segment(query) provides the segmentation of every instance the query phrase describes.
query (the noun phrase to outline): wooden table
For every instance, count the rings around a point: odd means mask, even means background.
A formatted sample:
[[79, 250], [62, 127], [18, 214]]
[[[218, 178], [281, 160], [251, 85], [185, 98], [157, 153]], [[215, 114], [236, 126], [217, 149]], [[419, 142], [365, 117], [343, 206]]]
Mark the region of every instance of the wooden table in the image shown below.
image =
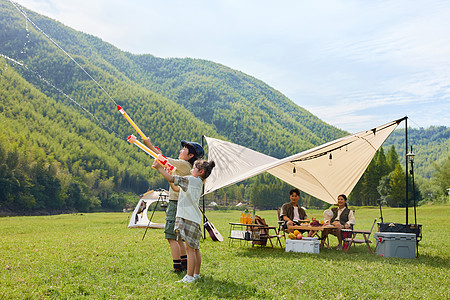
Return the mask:
[[[331, 225], [320, 226], [300, 225], [295, 225], [288, 228], [301, 231], [307, 231], [309, 232], [314, 231], [314, 234], [311, 236], [317, 236], [319, 239], [320, 237], [318, 233], [320, 231], [336, 229], [338, 227]], [[330, 248], [329, 243], [327, 237], [323, 240], [323, 243], [328, 247], [326, 248]]]

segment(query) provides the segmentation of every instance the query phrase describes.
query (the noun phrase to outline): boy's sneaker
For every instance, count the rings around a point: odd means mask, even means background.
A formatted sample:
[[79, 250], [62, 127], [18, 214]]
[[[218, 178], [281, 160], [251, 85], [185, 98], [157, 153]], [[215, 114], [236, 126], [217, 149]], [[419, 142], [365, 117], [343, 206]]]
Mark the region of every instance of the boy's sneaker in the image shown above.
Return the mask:
[[184, 279], [182, 279], [176, 282], [187, 283], [191, 283], [195, 281], [196, 279], [193, 277], [186, 274], [183, 278]]
[[196, 280], [196, 281], [201, 279], [202, 277], [198, 274], [194, 274], [193, 278]]

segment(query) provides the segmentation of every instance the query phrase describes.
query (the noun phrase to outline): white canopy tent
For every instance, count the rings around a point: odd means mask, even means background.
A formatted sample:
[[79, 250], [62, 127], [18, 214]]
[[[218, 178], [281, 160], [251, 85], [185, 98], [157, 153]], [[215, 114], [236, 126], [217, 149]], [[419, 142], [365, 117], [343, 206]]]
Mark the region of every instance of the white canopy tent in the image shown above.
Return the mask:
[[228, 186], [264, 172], [268, 172], [289, 184], [319, 199], [331, 204], [336, 203], [336, 199], [339, 194], [349, 194], [357, 183], [379, 148], [404, 118], [374, 128], [344, 137], [303, 152], [281, 159], [277, 159], [242, 146], [210, 137], [205, 137], [209, 150], [208, 160], [215, 160], [216, 166], [205, 183], [205, 195], [220, 188]]

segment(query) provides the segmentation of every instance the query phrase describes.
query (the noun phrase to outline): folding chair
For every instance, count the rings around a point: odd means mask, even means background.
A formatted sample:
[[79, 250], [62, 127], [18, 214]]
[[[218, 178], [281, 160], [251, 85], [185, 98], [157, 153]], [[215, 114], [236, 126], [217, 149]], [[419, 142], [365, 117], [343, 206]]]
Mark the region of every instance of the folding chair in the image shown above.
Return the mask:
[[[282, 249], [283, 247], [280, 238], [283, 236], [278, 233], [279, 229], [280, 228], [268, 226], [268, 225], [263, 218], [262, 220], [259, 216], [255, 216], [255, 222], [256, 224], [264, 226], [264, 227], [259, 228], [261, 229], [256, 228], [256, 231], [258, 231], [259, 239], [252, 242], [252, 246], [255, 245], [266, 246], [268, 241], [273, 249], [274, 246], [272, 239], [274, 238], [276, 239], [275, 244], [279, 244]], [[274, 230], [276, 234], [270, 234], [270, 230]]]
[[[277, 233], [274, 235], [270, 235], [269, 233], [268, 238], [268, 239], [273, 249], [273, 246], [274, 248], [272, 241], [273, 237], [274, 238], [276, 239], [275, 244], [276, 246], [277, 242], [283, 250], [283, 246], [280, 239], [281, 238], [284, 236]], [[272, 228], [276, 231], [276, 227], [269, 227], [269, 229], [273, 229]]]
[[284, 222], [280, 220], [280, 216], [281, 210], [279, 209], [277, 209], [277, 215], [278, 225], [277, 236], [278, 234], [281, 238], [281, 235], [286, 241], [285, 232], [286, 232], [283, 226], [283, 224]]
[[[344, 237], [343, 242], [348, 243], [348, 248], [347, 246], [346, 252], [348, 252], [348, 250], [351, 246], [351, 245], [356, 243], [361, 244], [365, 243], [368, 247], [370, 253], [372, 253], [370, 245], [373, 242], [369, 239], [375, 224], [377, 220], [377, 218], [375, 218], [370, 231], [360, 230], [351, 230], [351, 237], [345, 238]], [[358, 239], [354, 238], [359, 234], [362, 234], [363, 238], [364, 239]]]

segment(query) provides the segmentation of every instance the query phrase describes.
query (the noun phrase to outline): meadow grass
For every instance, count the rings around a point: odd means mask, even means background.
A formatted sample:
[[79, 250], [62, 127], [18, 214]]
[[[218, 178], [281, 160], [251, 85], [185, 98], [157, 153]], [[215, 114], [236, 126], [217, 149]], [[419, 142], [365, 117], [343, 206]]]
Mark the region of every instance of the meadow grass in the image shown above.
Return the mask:
[[[212, 242], [209, 237], [201, 243], [202, 260], [202, 280], [192, 284], [175, 283], [184, 276], [169, 273], [172, 263], [168, 245], [162, 229], [149, 229], [143, 241], [144, 229], [127, 229], [131, 213], [100, 213], [29, 217], [0, 217], [0, 299], [156, 299], [177, 298], [200, 299], [417, 299], [450, 299], [449, 263], [450, 251], [449, 206], [422, 206], [417, 209], [418, 223], [423, 224], [423, 239], [419, 244], [419, 259], [385, 258], [369, 253], [365, 244], [351, 248], [348, 254], [335, 250], [336, 238], [329, 238], [333, 249], [321, 249], [320, 254], [288, 253], [278, 247], [252, 247], [237, 241], [228, 244], [229, 222], [238, 222], [240, 211], [207, 211], [208, 216], [225, 238], [224, 242]], [[379, 209], [367, 207], [356, 209], [357, 229], [369, 229], [375, 217], [379, 217]], [[405, 219], [405, 209], [383, 208], [384, 221], [404, 223]], [[265, 219], [269, 225], [276, 226], [276, 211], [261, 211], [256, 213]], [[322, 211], [307, 210], [308, 215], [322, 219]], [[164, 218], [164, 212], [157, 212], [155, 218]], [[410, 209], [410, 221], [415, 219]]]

